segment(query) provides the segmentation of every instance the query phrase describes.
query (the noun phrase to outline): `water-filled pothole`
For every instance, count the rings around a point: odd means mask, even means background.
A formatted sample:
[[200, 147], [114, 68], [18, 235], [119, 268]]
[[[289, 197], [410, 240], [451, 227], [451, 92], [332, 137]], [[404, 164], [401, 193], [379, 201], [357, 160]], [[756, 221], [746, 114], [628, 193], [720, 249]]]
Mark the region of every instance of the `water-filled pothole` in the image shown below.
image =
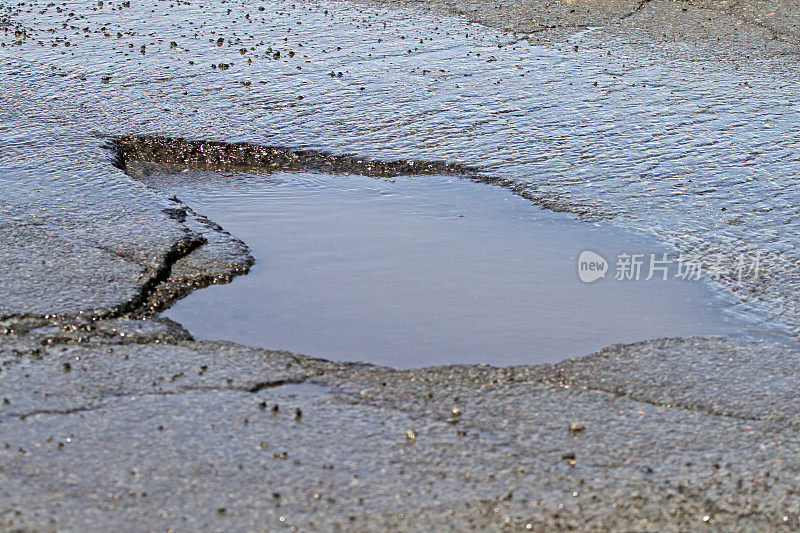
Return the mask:
[[[625, 253], [660, 254], [668, 251], [654, 240], [542, 209], [508, 191], [452, 176], [396, 177], [389, 179], [302, 171], [267, 174], [229, 173], [190, 170], [178, 173], [156, 173], [139, 179], [179, 198], [249, 244], [257, 262], [249, 274], [228, 284], [196, 291], [164, 313], [202, 339], [225, 339], [268, 348], [292, 350], [334, 360], [365, 361], [404, 368], [461, 363], [487, 363], [499, 366], [554, 362], [593, 351], [608, 345], [667, 336], [729, 334], [737, 329], [723, 313], [723, 304], [704, 283], [668, 278], [633, 281], [614, 281], [614, 258]], [[577, 259], [582, 250], [594, 250], [609, 260], [607, 277], [588, 284], [578, 279]]]

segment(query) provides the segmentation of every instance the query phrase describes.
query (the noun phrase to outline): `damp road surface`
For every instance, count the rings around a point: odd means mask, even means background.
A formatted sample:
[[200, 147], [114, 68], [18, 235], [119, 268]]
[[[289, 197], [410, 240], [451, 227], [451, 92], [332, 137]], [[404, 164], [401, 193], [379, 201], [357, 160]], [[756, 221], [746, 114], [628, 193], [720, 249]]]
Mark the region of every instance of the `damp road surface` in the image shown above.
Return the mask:
[[[798, 83], [791, 55], [737, 62], [693, 57], [678, 43], [667, 44], [661, 54], [636, 54], [630, 47], [607, 42], [601, 27], [583, 29], [550, 46], [448, 17], [403, 9], [334, 3], [164, 2], [55, 6], [37, 2], [6, 9], [3, 127], [5, 177], [19, 182], [5, 198], [9, 217], [60, 216], [68, 199], [60, 189], [104, 190], [71, 206], [82, 212], [97, 208], [91, 204], [129, 184], [128, 179], [106, 167], [107, 156], [96, 148], [108, 136], [137, 133], [310, 149], [382, 160], [444, 161], [471, 166], [497, 179], [506, 179], [540, 205], [652, 233], [681, 252], [717, 257], [732, 272], [739, 255], [760, 253], [763, 276], [754, 281], [727, 276], [719, 286], [737, 299], [740, 309], [792, 332], [797, 321], [795, 177], [798, 159], [796, 132]], [[153, 234], [152, 246], [169, 247], [173, 235], [160, 244]], [[75, 228], [82, 238], [100, 240], [94, 236]]]

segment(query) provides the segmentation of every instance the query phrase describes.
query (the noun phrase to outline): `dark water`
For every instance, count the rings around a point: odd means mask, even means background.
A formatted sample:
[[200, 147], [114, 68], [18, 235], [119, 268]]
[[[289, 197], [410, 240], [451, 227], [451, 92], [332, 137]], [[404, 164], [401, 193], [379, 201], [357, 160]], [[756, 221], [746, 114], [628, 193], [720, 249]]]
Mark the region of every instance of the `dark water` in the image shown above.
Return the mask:
[[731, 333], [737, 330], [722, 313], [722, 305], [701, 282], [673, 280], [614, 281], [613, 263], [605, 279], [583, 284], [577, 274], [577, 256], [585, 249], [596, 250], [611, 261], [618, 253], [653, 253], [666, 251], [655, 240], [545, 211], [505, 190], [450, 177], [402, 177], [391, 181], [365, 177], [304, 173], [217, 175], [193, 171], [179, 175], [145, 178], [219, 223], [250, 245], [258, 262], [250, 274], [229, 284], [196, 291], [165, 314], [186, 326], [197, 338], [233, 340], [247, 344], [307, 353], [334, 360], [363, 360], [398, 367], [416, 367], [449, 363], [536, 364], [585, 354], [613, 343], [644, 340], [657, 337]]

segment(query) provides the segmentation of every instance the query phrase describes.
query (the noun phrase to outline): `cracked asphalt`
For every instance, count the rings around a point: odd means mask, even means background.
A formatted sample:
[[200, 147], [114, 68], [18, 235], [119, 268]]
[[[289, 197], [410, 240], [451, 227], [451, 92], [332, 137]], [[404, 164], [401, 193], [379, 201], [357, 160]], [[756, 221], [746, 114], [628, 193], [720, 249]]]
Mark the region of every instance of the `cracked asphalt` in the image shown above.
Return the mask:
[[[0, 531], [158, 530], [536, 530], [797, 530], [800, 525], [800, 407], [796, 387], [800, 375], [800, 352], [786, 344], [719, 338], [663, 339], [615, 347], [557, 364], [525, 367], [456, 366], [404, 371], [362, 364], [334, 363], [303, 355], [251, 348], [227, 342], [197, 342], [179, 325], [154, 314], [193, 290], [247, 273], [253, 261], [245, 244], [177, 199], [165, 198], [126, 175], [109, 143], [129, 135], [180, 137], [270, 145], [250, 124], [236, 123], [225, 108], [228, 85], [209, 85], [210, 97], [192, 93], [183, 104], [219, 103], [210, 122], [169, 103], [173, 91], [195, 88], [165, 74], [158, 59], [136, 70], [111, 61], [100, 36], [90, 38], [104, 59], [93, 64], [25, 49], [46, 32], [47, 23], [30, 18], [53, 5], [0, 6], [4, 65], [0, 70], [0, 372]], [[556, 45], [576, 30], [600, 25], [607, 45], [643, 56], [677, 55], [685, 62], [713, 54], [748, 69], [770, 69], [779, 61], [797, 62], [800, 7], [796, 2], [654, 1], [519, 2], [505, 7], [480, 1], [411, 3], [422, 13], [447, 13]], [[392, 145], [372, 148], [355, 140], [360, 158], [341, 160], [308, 152], [309, 164], [338, 164], [361, 171], [372, 162], [387, 173], [403, 151]], [[753, 295], [793, 321], [792, 280], [776, 260], [770, 284]], [[447, 140], [436, 159], [424, 144], [411, 160], [426, 164], [481, 165], [508, 180], [497, 160], [483, 165], [480, 150], [460, 155]], [[66, 49], [64, 33], [84, 27], [68, 9], [91, 11], [77, 5], [44, 15], [67, 21], [57, 35], [59, 50]], [[605, 212], [591, 205], [539, 192], [540, 197], [579, 215]], [[282, 117], [303, 111], [281, 101], [271, 110]], [[127, 4], [107, 2], [96, 8], [124, 12]], [[131, 42], [130, 51], [144, 57], [146, 44]], [[351, 14], [352, 4], [331, 4]]]

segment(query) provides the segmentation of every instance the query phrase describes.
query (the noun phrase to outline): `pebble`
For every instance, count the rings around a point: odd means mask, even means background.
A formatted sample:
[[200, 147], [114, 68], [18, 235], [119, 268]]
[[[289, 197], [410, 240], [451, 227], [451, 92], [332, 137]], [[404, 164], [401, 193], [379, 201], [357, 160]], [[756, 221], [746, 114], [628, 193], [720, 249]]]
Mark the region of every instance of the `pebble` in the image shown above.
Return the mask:
[[574, 433], [581, 432], [585, 430], [585, 425], [580, 422], [575, 421], [577, 422], [572, 422], [569, 426], [569, 430]]

